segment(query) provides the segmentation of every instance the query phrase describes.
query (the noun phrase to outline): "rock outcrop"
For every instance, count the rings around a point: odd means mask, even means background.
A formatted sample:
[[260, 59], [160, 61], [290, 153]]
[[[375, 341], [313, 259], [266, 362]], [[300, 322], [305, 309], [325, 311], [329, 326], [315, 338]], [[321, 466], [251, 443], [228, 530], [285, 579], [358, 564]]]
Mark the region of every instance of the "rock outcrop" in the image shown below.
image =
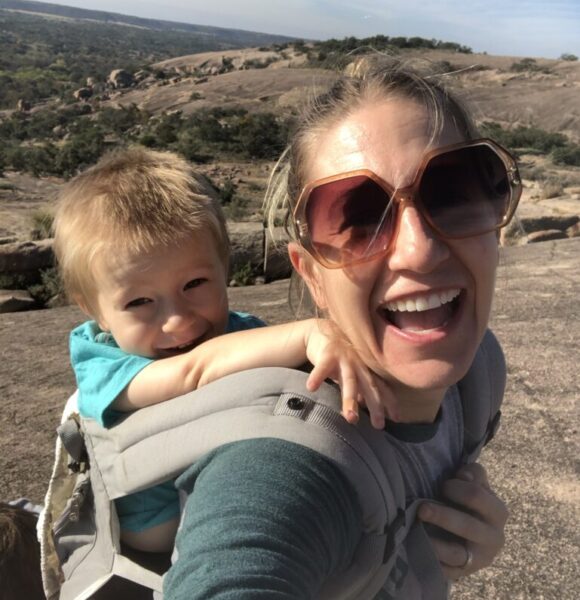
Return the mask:
[[115, 89], [119, 89], [131, 87], [134, 83], [134, 78], [132, 74], [127, 71], [123, 69], [115, 69], [108, 75], [107, 83], [111, 88]]

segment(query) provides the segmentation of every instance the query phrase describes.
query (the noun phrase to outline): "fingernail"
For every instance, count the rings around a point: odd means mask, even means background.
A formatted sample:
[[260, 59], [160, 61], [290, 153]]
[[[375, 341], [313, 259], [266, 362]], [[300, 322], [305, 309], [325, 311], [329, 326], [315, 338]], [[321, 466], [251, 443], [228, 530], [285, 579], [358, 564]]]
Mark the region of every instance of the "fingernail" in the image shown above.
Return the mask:
[[359, 418], [358, 414], [354, 411], [352, 410], [348, 410], [347, 413], [347, 420], [351, 423], [357, 423]]

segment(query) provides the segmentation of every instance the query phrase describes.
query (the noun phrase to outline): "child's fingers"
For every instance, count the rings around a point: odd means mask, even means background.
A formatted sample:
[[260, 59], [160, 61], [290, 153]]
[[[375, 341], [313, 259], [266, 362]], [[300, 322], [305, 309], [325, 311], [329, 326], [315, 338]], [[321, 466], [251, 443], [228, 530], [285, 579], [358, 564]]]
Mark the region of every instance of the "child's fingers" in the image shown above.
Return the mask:
[[376, 429], [383, 429], [385, 425], [385, 414], [384, 407], [381, 401], [381, 395], [379, 390], [375, 383], [374, 379], [366, 368], [361, 368], [358, 372], [360, 382], [361, 392], [364, 397], [363, 401], [369, 412], [371, 423]]
[[309, 391], [314, 391], [318, 389], [325, 379], [334, 375], [332, 371], [332, 361], [328, 359], [323, 358], [314, 366], [307, 379], [306, 386]]
[[358, 405], [356, 401], [352, 398], [345, 398], [343, 395], [342, 402], [342, 409], [341, 413], [348, 423], [354, 424], [358, 422], [359, 418]]
[[397, 399], [388, 384], [377, 378], [378, 384], [377, 386], [379, 395], [384, 414], [392, 421], [398, 421], [400, 416]]
[[358, 380], [355, 372], [349, 362], [344, 362], [339, 365], [338, 382], [341, 390], [342, 406], [342, 413], [348, 422], [355, 423], [358, 421], [358, 407], [357, 398], [359, 394], [358, 389]]

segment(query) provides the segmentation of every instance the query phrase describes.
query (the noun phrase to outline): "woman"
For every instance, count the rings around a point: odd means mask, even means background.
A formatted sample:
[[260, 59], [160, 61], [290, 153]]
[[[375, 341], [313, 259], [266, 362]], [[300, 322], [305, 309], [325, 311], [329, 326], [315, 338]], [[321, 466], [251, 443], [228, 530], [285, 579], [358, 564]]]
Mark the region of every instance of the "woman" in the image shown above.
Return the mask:
[[[372, 68], [359, 77], [340, 79], [328, 93], [317, 99], [289, 146], [279, 188], [267, 199], [270, 223], [283, 207], [290, 222], [289, 254], [294, 268], [306, 284], [317, 307], [351, 343], [368, 367], [396, 393], [398, 422], [384, 431], [395, 449], [404, 475], [408, 502], [418, 498], [437, 498], [445, 503], [423, 503], [418, 517], [448, 533], [431, 539], [444, 575], [451, 581], [489, 565], [502, 547], [507, 508], [490, 490], [485, 471], [478, 463], [460, 467], [463, 428], [456, 384], [468, 372], [489, 320], [498, 255], [498, 230], [510, 220], [521, 192], [515, 164], [507, 152], [490, 141], [478, 141], [475, 127], [461, 106], [434, 81], [394, 65]], [[180, 485], [189, 495], [177, 544], [179, 559], [167, 575], [164, 588], [167, 598], [315, 598], [324, 583], [348, 566], [362, 529], [360, 506], [349, 484], [333, 465], [312, 451], [284, 441], [263, 439], [231, 444], [208, 455], [181, 478]], [[391, 588], [376, 598], [414, 598], [406, 586], [404, 568]], [[422, 592], [430, 597], [428, 580]]]

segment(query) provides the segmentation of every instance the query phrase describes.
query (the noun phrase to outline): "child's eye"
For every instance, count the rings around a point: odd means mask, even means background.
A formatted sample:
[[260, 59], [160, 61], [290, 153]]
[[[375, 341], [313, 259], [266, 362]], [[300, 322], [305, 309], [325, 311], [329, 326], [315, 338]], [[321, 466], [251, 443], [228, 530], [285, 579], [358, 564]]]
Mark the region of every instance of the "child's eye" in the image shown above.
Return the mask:
[[186, 290], [198, 287], [207, 281], [207, 279], [203, 278], [198, 278], [190, 280], [186, 285], [185, 283], [184, 290]]
[[137, 298], [133, 300], [132, 300], [125, 305], [125, 309], [127, 309], [141, 306], [149, 303], [153, 301], [152, 300], [148, 298]]

